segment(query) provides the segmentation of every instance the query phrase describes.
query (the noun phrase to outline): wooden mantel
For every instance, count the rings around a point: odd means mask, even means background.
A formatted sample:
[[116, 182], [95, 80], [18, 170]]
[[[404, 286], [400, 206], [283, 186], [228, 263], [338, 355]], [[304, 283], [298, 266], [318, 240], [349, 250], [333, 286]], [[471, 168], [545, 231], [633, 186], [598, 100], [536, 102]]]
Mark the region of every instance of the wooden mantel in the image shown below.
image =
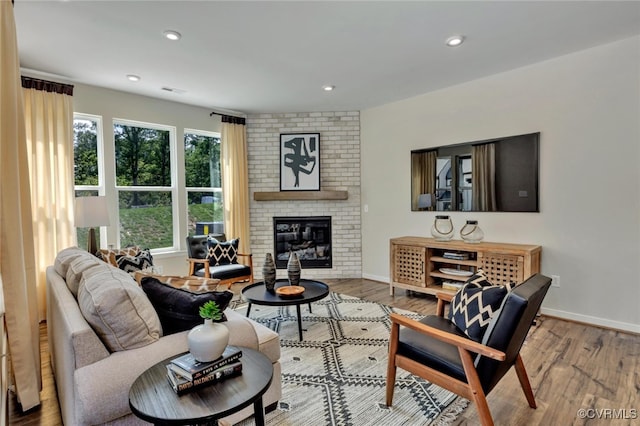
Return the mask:
[[268, 192], [254, 192], [254, 201], [280, 201], [303, 200], [346, 200], [348, 197], [348, 191], [336, 191], [324, 190], [322, 191], [290, 191]]

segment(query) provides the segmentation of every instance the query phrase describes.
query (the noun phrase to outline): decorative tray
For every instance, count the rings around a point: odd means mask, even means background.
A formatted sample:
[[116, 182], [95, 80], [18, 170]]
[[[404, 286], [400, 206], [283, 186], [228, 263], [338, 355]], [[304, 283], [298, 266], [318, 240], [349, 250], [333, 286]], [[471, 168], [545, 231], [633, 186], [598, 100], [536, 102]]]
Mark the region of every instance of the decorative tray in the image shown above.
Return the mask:
[[283, 298], [293, 298], [302, 296], [305, 290], [305, 288], [301, 286], [294, 286], [288, 285], [290, 286], [284, 286], [280, 287], [275, 290], [278, 295]]
[[465, 270], [448, 268], [439, 268], [440, 272], [451, 275], [462, 276], [466, 277], [471, 276], [472, 276], [474, 272]]

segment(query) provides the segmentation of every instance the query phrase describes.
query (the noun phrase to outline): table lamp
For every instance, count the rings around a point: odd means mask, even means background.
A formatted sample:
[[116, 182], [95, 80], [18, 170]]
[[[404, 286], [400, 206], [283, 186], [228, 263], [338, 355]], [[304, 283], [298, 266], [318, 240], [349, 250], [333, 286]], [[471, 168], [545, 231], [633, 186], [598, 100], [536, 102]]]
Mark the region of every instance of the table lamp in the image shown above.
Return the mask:
[[109, 217], [107, 207], [107, 201], [105, 196], [89, 196], [85, 197], [77, 197], [75, 205], [75, 223], [76, 227], [82, 227], [89, 228], [88, 245], [87, 251], [95, 255], [98, 249], [96, 242], [95, 227], [110, 225]]

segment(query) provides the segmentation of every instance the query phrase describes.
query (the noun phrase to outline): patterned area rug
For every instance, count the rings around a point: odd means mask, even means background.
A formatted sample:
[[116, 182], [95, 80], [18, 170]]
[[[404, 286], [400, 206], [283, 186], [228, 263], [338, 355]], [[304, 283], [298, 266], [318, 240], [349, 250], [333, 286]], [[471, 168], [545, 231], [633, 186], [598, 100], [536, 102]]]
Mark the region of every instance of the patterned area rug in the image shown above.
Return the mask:
[[[390, 328], [389, 313], [397, 312], [416, 319], [422, 318], [418, 314], [332, 292], [328, 297], [312, 304], [312, 314], [307, 305], [301, 305], [304, 341], [299, 341], [295, 307], [274, 307], [253, 305], [249, 317], [280, 333], [282, 351], [280, 360], [282, 364], [283, 395], [278, 408], [266, 416], [267, 425], [354, 425], [450, 425], [469, 402], [450, 392], [398, 369], [393, 404], [391, 408], [384, 406], [386, 371]], [[253, 419], [239, 423], [243, 426], [253, 425]], [[246, 305], [240, 305], [236, 309], [246, 314]]]

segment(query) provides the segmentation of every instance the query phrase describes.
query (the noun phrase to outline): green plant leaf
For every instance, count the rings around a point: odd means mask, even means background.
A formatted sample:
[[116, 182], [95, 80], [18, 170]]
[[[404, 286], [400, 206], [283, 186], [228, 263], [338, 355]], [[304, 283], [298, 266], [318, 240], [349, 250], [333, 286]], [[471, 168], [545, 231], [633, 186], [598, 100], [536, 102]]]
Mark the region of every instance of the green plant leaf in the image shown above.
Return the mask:
[[202, 318], [206, 319], [210, 319], [214, 321], [220, 321], [222, 318], [222, 313], [218, 304], [214, 301], [208, 301], [202, 305], [199, 309], [199, 314]]

